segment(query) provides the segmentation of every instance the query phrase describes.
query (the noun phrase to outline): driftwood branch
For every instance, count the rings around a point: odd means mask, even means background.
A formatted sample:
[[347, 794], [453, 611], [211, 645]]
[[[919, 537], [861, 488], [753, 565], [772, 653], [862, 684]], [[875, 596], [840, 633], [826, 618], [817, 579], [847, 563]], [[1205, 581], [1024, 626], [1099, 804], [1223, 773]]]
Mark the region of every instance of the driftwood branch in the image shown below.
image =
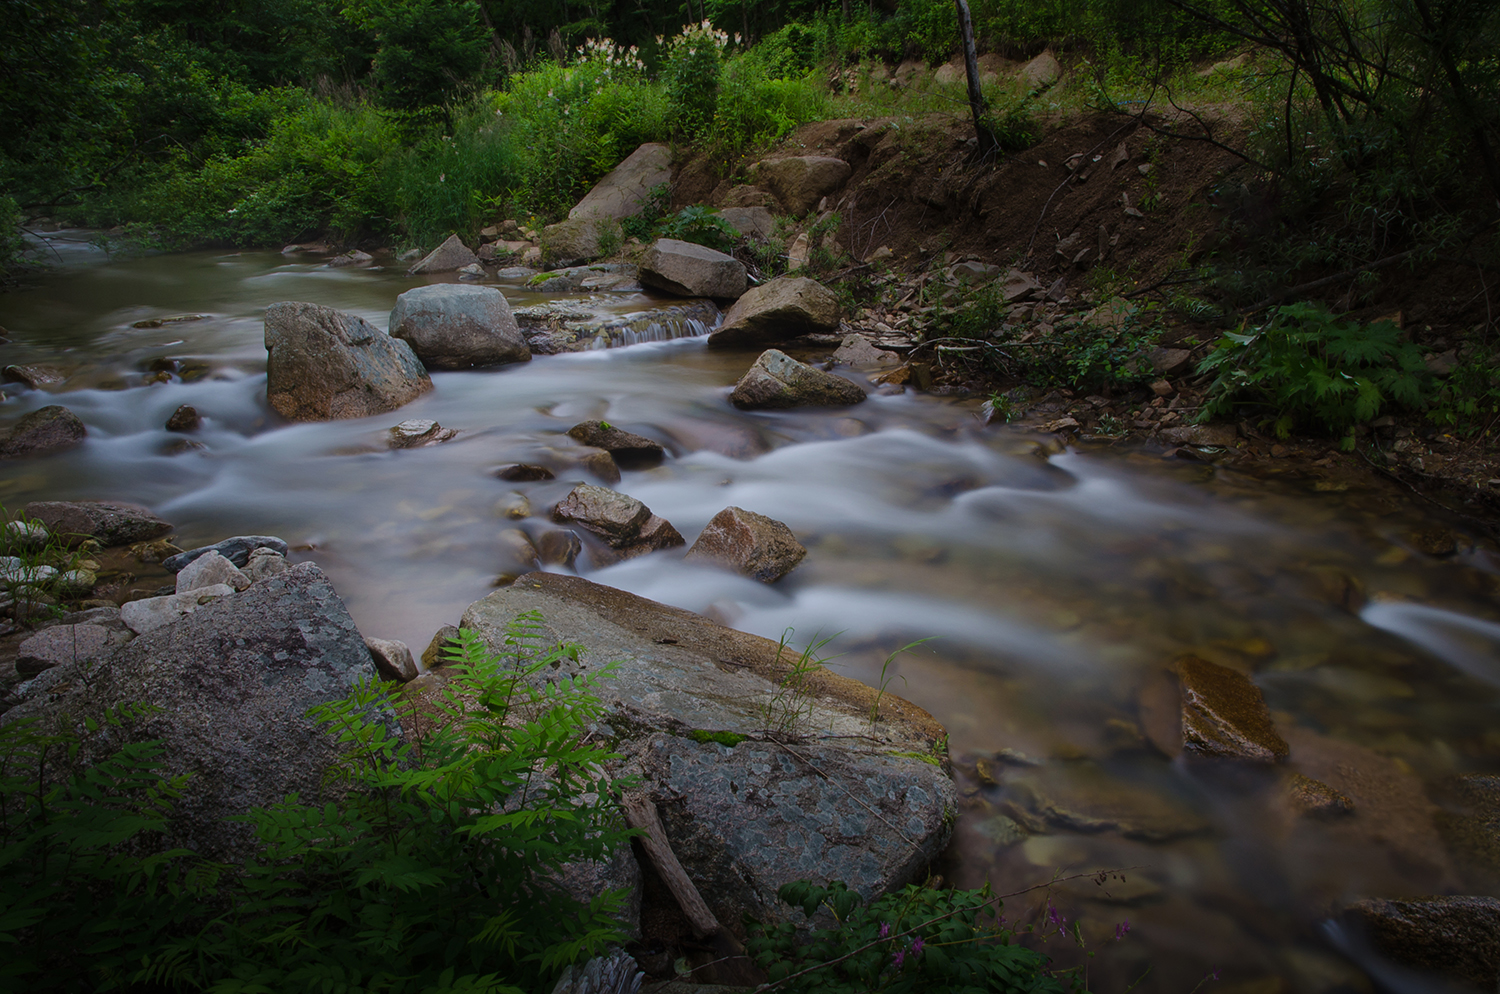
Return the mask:
[[667, 840], [666, 833], [653, 801], [637, 794], [624, 798], [621, 805], [629, 827], [643, 830], [640, 841], [657, 872], [681, 908], [698, 938], [703, 938], [721, 930], [721, 925], [680, 863]]

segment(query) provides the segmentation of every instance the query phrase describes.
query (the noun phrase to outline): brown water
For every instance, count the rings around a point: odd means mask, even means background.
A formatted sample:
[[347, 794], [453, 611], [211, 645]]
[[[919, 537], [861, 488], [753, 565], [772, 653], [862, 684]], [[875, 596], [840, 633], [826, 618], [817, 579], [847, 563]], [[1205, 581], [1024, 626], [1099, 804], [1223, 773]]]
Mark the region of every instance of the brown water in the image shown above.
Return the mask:
[[[183, 546], [243, 533], [280, 534], [328, 571], [364, 633], [421, 647], [510, 568], [506, 528], [536, 531], [571, 483], [505, 484], [493, 468], [573, 446], [565, 431], [593, 417], [664, 440], [673, 455], [660, 469], [629, 473], [619, 486], [673, 522], [690, 542], [716, 511], [733, 504], [785, 520], [811, 550], [802, 567], [774, 587], [682, 564], [679, 550], [584, 573], [602, 582], [800, 643], [833, 634], [834, 667], [877, 685], [886, 653], [913, 639], [938, 636], [885, 671], [890, 689], [926, 707], [948, 726], [955, 757], [995, 756], [988, 786], [958, 763], [970, 791], [946, 873], [969, 886], [989, 878], [1002, 892], [1078, 871], [1128, 867], [1125, 883], [1072, 880], [1006, 904], [1012, 918], [1051, 900], [1087, 940], [1094, 989], [1120, 993], [1150, 968], [1138, 990], [1186, 993], [1216, 970], [1204, 988], [1241, 992], [1369, 990], [1371, 982], [1323, 923], [1331, 909], [1354, 897], [1484, 892], [1485, 883], [1445, 851], [1429, 805], [1454, 775], [1500, 771], [1500, 631], [1494, 558], [1460, 533], [1458, 555], [1438, 560], [1415, 551], [1409, 534], [1431, 522], [1395, 495], [1264, 479], [1107, 448], [1063, 451], [1023, 432], [980, 427], [972, 405], [912, 394], [876, 397], [852, 410], [743, 414], [725, 396], [752, 354], [709, 352], [699, 338], [553, 357], [489, 372], [436, 373], [434, 391], [393, 415], [327, 424], [287, 425], [266, 407], [261, 312], [273, 300], [298, 299], [333, 305], [383, 326], [397, 294], [419, 282], [393, 271], [333, 270], [268, 253], [190, 254], [100, 263], [75, 246], [66, 269], [0, 301], [3, 362], [50, 362], [71, 375], [51, 391], [7, 390], [0, 427], [46, 403], [64, 402], [90, 427], [85, 446], [51, 458], [0, 465], [0, 501], [106, 497], [144, 502], [175, 523]], [[1292, 766], [1318, 779], [1355, 778], [1357, 815], [1330, 823], [1292, 817], [1281, 802], [1277, 775], [1170, 762], [1142, 743], [1135, 694], [1146, 676], [1185, 650], [1252, 674], [1293, 748]], [[451, 444], [386, 452], [383, 432], [403, 418], [430, 418], [462, 432]], [[163, 423], [184, 402], [204, 414], [203, 450], [175, 454]], [[181, 363], [170, 383], [143, 384], [153, 359]], [[518, 490], [537, 513], [516, 523], [499, 512]], [[651, 305], [639, 294], [594, 301], [621, 314]], [[134, 329], [134, 321], [186, 314], [203, 319]], [[1047, 947], [1067, 961], [1078, 951], [1056, 938]], [[539, 300], [501, 283], [514, 305]]]

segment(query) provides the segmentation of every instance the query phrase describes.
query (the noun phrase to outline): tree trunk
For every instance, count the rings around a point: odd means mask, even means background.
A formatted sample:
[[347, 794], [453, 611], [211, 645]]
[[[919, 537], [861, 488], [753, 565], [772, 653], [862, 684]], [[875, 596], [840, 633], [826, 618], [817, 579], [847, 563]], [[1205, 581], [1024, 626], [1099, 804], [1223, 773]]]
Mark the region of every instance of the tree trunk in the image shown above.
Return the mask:
[[966, 0], [955, 0], [964, 52], [968, 94], [978, 145], [976, 152], [978, 158], [985, 159], [993, 157], [999, 150], [998, 142], [985, 121], [986, 108], [980, 85], [976, 51], [969, 8]]

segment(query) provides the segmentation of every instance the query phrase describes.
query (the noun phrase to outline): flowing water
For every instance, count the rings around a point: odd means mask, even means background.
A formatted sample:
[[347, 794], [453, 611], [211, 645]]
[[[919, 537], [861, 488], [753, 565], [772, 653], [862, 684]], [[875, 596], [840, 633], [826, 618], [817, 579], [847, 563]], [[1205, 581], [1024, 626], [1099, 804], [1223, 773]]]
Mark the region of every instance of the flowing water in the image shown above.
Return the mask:
[[[0, 501], [109, 497], [145, 503], [173, 522], [183, 547], [246, 533], [281, 535], [328, 571], [365, 635], [402, 639], [417, 650], [514, 565], [514, 528], [536, 535], [571, 480], [514, 485], [492, 475], [504, 463], [565, 458], [570, 425], [595, 417], [663, 440], [673, 454], [660, 469], [627, 473], [619, 487], [674, 523], [689, 542], [720, 509], [734, 504], [785, 521], [810, 550], [802, 566], [773, 587], [681, 563], [681, 549], [599, 569], [579, 561], [590, 578], [798, 644], [831, 634], [832, 667], [918, 702], [946, 724], [967, 797], [945, 873], [958, 883], [1008, 890], [1085, 871], [1117, 868], [1125, 879], [1071, 879], [1006, 903], [1011, 917], [1034, 915], [1050, 901], [1087, 945], [1093, 989], [1189, 992], [1198, 984], [1241, 992], [1367, 990], [1380, 967], [1326, 919], [1351, 898], [1485, 892], [1494, 872], [1444, 845], [1444, 786], [1459, 774], [1500, 772], [1500, 619], [1493, 557], [1460, 533], [1457, 554], [1439, 559], [1417, 552], [1423, 512], [1388, 492], [1320, 486], [1296, 473], [1274, 480], [1107, 447], [1064, 450], [1047, 439], [978, 423], [974, 405], [923, 395], [873, 396], [858, 408], [746, 414], [729, 406], [726, 393], [754, 353], [708, 351], [700, 337], [549, 357], [492, 371], [436, 373], [432, 392], [389, 416], [323, 424], [287, 424], [266, 407], [261, 312], [272, 301], [299, 298], [354, 312], [383, 328], [397, 294], [421, 282], [392, 270], [340, 270], [269, 253], [185, 254], [106, 262], [64, 237], [66, 267], [0, 300], [4, 363], [49, 362], [69, 377], [46, 392], [7, 387], [0, 427], [47, 403], [63, 402], [89, 425], [85, 446], [50, 458], [0, 464]], [[1166, 760], [1143, 740], [1137, 693], [1175, 656], [1186, 651], [1253, 675], [1292, 749], [1292, 768], [1337, 786], [1356, 801], [1356, 815], [1323, 821], [1295, 816], [1282, 801], [1282, 775]], [[390, 452], [384, 432], [403, 418], [430, 418], [461, 432], [454, 442]], [[162, 426], [177, 405], [192, 404], [206, 419], [192, 449]], [[620, 314], [651, 306], [637, 293], [595, 302]], [[1077, 939], [1051, 938], [1046, 947], [1064, 961], [1078, 960]], [[170, 382], [146, 382], [155, 360], [176, 360]], [[535, 511], [522, 521], [503, 516], [519, 491]], [[500, 284], [515, 306], [541, 302], [518, 285]], [[934, 639], [882, 666], [901, 644]]]

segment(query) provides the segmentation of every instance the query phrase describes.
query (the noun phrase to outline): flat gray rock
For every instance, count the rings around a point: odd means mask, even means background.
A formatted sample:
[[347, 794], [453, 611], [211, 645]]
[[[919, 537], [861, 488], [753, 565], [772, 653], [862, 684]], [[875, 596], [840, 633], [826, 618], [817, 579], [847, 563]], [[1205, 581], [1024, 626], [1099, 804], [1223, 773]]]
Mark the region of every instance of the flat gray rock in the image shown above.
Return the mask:
[[808, 334], [833, 332], [838, 328], [842, 317], [841, 306], [833, 293], [814, 280], [804, 277], [779, 277], [745, 292], [725, 314], [722, 324], [710, 333], [709, 345], [750, 345], [784, 341]]
[[[185, 846], [214, 861], [242, 862], [256, 846], [250, 826], [224, 820], [297, 791], [304, 803], [324, 800], [324, 772], [337, 754], [332, 738], [318, 730], [306, 713], [311, 706], [342, 698], [359, 678], [374, 678], [374, 667], [361, 635], [325, 575], [311, 563], [298, 565], [235, 596], [209, 603], [174, 625], [140, 636], [120, 650], [85, 682], [71, 664], [50, 669], [32, 681], [23, 701], [0, 718], [3, 723], [36, 716], [44, 722], [65, 720], [84, 734], [79, 762], [88, 763], [118, 749], [123, 741], [159, 740], [163, 775], [192, 774], [160, 847]], [[125, 728], [89, 733], [80, 729], [84, 718], [102, 722], [104, 710], [122, 701], [147, 701], [159, 709]]]
[[19, 647], [15, 665], [17, 673], [23, 676], [32, 676], [46, 669], [68, 663], [76, 663], [91, 667], [105, 659], [129, 638], [128, 634], [96, 624], [71, 624], [51, 627], [43, 630], [23, 641]]
[[843, 879], [868, 898], [919, 879], [947, 843], [956, 809], [955, 786], [945, 771], [944, 731], [925, 711], [888, 693], [879, 699], [879, 722], [869, 721], [875, 690], [822, 669], [808, 677], [799, 695], [782, 686], [797, 655], [770, 640], [728, 629], [706, 618], [569, 575], [533, 573], [469, 606], [461, 625], [478, 631], [494, 650], [502, 648], [504, 626], [524, 611], [540, 610], [550, 638], [581, 644], [582, 653], [549, 677], [595, 672], [614, 660], [619, 666], [599, 687], [609, 731], [627, 756], [619, 772], [638, 774], [661, 812], [671, 845], [721, 922], [738, 922], [746, 911], [770, 923], [787, 916], [775, 897], [777, 887], [798, 878]]
[[178, 593], [130, 601], [121, 606], [121, 619], [129, 629], [139, 634], [144, 634], [173, 624], [204, 606], [235, 593], [235, 589], [225, 584], [215, 584]]

